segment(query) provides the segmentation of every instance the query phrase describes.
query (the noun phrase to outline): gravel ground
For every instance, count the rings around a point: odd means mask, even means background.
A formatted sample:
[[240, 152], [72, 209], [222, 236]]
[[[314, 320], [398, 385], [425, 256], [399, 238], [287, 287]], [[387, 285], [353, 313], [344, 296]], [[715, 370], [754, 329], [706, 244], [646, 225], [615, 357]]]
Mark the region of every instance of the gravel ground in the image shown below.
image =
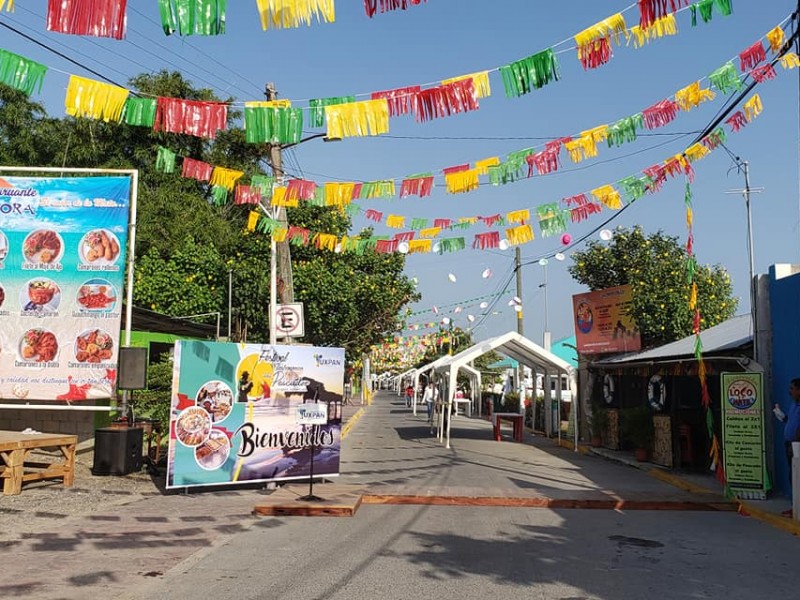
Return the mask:
[[98, 512], [107, 512], [150, 495], [160, 495], [164, 490], [165, 476], [162, 468], [159, 476], [152, 476], [145, 470], [124, 476], [92, 476], [93, 452], [89, 448], [76, 454], [75, 479], [73, 488], [65, 488], [60, 479], [25, 483], [21, 495], [11, 496], [0, 495], [0, 541], [18, 538], [24, 534], [54, 528], [61, 519]]

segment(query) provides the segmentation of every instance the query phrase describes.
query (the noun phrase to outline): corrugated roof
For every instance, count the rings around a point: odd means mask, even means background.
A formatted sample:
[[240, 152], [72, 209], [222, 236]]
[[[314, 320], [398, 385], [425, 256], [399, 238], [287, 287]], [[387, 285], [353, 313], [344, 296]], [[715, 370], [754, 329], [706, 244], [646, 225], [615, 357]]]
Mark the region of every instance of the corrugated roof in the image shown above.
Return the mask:
[[[716, 354], [740, 348], [751, 343], [753, 339], [750, 314], [744, 314], [732, 318], [700, 333], [704, 355]], [[695, 350], [695, 336], [692, 335], [660, 347], [633, 354], [621, 355], [593, 362], [595, 365], [632, 363], [694, 356]]]

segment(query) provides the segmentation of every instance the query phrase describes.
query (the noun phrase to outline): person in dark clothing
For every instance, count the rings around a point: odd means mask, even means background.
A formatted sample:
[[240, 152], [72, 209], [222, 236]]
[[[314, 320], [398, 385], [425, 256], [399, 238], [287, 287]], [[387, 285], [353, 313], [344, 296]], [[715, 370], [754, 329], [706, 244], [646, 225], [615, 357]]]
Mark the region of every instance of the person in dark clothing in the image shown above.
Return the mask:
[[[800, 442], [800, 378], [795, 378], [790, 382], [789, 393], [793, 400], [792, 404], [789, 408], [787, 413], [783, 412], [778, 404], [775, 404], [773, 411], [775, 415], [784, 425], [784, 440], [789, 469], [790, 484], [792, 480], [792, 463], [793, 455], [792, 442]], [[783, 512], [791, 514], [791, 510]]]
[[250, 380], [248, 371], [244, 371], [242, 374], [238, 384], [238, 393], [237, 402], [247, 402], [249, 393], [253, 387], [253, 382]]

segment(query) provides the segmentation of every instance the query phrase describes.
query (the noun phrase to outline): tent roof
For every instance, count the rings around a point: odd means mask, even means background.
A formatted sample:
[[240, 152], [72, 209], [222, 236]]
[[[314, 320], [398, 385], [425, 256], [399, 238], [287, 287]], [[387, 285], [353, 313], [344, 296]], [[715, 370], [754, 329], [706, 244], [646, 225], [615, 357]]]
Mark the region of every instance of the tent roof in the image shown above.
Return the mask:
[[515, 360], [524, 365], [538, 368], [544, 371], [552, 372], [556, 371], [567, 373], [574, 371], [572, 365], [513, 330], [502, 335], [487, 339], [453, 356], [444, 357], [446, 360], [439, 364], [432, 363], [437, 370], [447, 370], [451, 367], [460, 367], [467, 364], [490, 351], [494, 350]]
[[552, 343], [551, 352], [569, 363], [574, 367], [577, 367], [578, 363], [578, 356], [576, 348], [577, 344], [575, 335], [569, 337], [558, 340]]
[[[729, 319], [700, 333], [704, 355], [711, 355], [739, 349], [751, 343], [753, 339], [750, 314], [744, 314]], [[597, 365], [614, 365], [637, 362], [652, 361], [671, 358], [693, 357], [695, 353], [696, 336], [692, 335], [660, 347], [633, 354], [613, 357], [593, 362]]]
[[206, 339], [216, 337], [216, 326], [199, 323], [184, 319], [179, 319], [133, 305], [132, 310], [132, 329], [136, 331], [171, 334], [176, 336]]
[[494, 369], [507, 368], [517, 368], [519, 364], [516, 360], [506, 357], [488, 366], [488, 368]]

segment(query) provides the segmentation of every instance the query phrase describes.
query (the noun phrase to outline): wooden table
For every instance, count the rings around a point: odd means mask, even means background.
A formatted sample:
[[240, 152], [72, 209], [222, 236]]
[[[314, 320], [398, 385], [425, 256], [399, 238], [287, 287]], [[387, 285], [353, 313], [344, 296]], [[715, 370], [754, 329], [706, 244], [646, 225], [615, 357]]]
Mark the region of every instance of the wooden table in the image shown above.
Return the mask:
[[[0, 430], [0, 457], [4, 463], [0, 467], [0, 478], [4, 479], [3, 490], [4, 495], [20, 495], [23, 482], [57, 478], [62, 478], [65, 487], [72, 487], [74, 480], [75, 453], [77, 442], [77, 436], [56, 434], [25, 434], [18, 432]], [[28, 454], [35, 449], [46, 449], [57, 448], [63, 456], [60, 462], [40, 462], [27, 460]]]
[[516, 413], [493, 413], [492, 418], [494, 439], [497, 441], [501, 441], [501, 434], [500, 427], [503, 420], [511, 422], [513, 427], [513, 439], [517, 442], [523, 442], [523, 415]]

